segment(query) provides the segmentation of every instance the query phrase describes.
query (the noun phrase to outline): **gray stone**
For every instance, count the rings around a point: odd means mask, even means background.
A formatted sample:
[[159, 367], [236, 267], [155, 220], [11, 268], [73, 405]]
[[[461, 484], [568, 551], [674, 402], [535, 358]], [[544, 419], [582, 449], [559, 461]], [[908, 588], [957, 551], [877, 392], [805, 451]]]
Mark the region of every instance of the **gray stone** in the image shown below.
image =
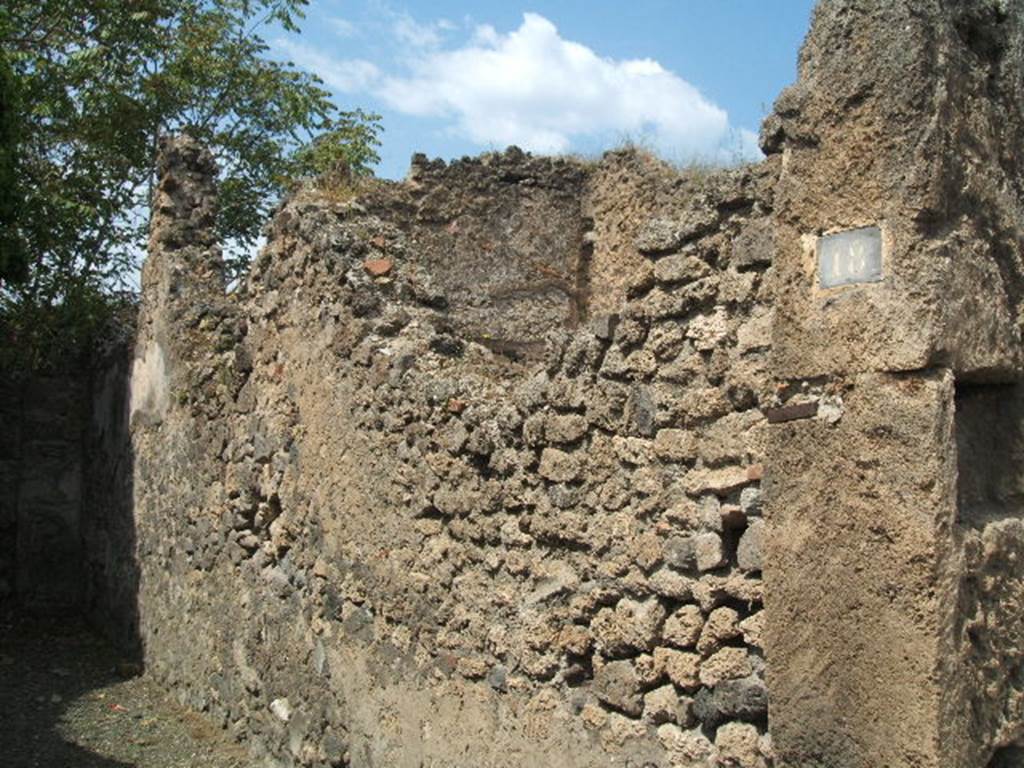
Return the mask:
[[695, 552], [697, 568], [701, 571], [709, 571], [722, 567], [728, 562], [721, 538], [716, 532], [706, 532], [695, 537]]
[[710, 494], [705, 494], [700, 500], [698, 509], [699, 519], [702, 527], [710, 531], [721, 532], [723, 527], [721, 516], [721, 504], [717, 496]]
[[741, 537], [737, 549], [737, 561], [740, 569], [749, 572], [756, 572], [762, 569], [765, 522], [761, 519], [753, 519]]
[[752, 220], [745, 223], [732, 243], [732, 266], [739, 268], [746, 268], [756, 266], [770, 265], [774, 257], [774, 231], [771, 220], [766, 218]]
[[681, 570], [689, 570], [697, 566], [696, 553], [696, 543], [693, 536], [673, 536], [666, 540], [663, 546], [663, 560], [668, 566]]
[[634, 717], [640, 716], [644, 710], [639, 678], [631, 661], [624, 660], [610, 662], [597, 669], [594, 676], [593, 690], [598, 699], [612, 707]]
[[659, 259], [654, 265], [654, 271], [656, 279], [661, 282], [672, 283], [690, 282], [710, 275], [712, 270], [705, 262], [693, 255], [677, 254]]
[[650, 436], [654, 435], [657, 410], [655, 399], [650, 388], [640, 385], [632, 388], [627, 404], [627, 412], [629, 420], [638, 433], [645, 436]]
[[708, 205], [696, 202], [674, 219], [656, 218], [648, 220], [639, 229], [635, 243], [637, 250], [645, 254], [656, 254], [670, 252], [679, 248], [687, 242], [695, 238], [713, 226], [717, 219], [717, 212]]
[[619, 320], [618, 315], [612, 314], [606, 314], [595, 317], [591, 320], [590, 327], [592, 333], [599, 339], [606, 341], [610, 341], [613, 337], [617, 325]]
[[487, 683], [496, 690], [504, 692], [507, 688], [507, 670], [504, 666], [496, 665], [487, 673]]
[[749, 486], [742, 490], [740, 496], [740, 505], [744, 515], [749, 516], [760, 514], [762, 507], [762, 493], [761, 489], [755, 486]]
[[713, 688], [701, 688], [694, 698], [694, 714], [706, 727], [715, 728], [726, 720], [738, 720], [753, 722], [761, 721], [767, 716], [768, 702], [767, 688], [762, 680], [754, 675], [745, 678], [723, 681]]

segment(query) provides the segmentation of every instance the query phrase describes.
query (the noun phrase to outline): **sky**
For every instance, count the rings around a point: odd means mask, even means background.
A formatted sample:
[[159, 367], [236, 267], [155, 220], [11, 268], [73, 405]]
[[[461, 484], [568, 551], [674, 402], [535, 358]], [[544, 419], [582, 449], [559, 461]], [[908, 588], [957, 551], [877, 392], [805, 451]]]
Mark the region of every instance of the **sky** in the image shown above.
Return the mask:
[[341, 108], [359, 107], [382, 114], [384, 130], [378, 176], [402, 178], [415, 151], [448, 160], [516, 145], [534, 153], [595, 155], [629, 141], [648, 147], [672, 162], [731, 163], [758, 158], [756, 132], [779, 91], [795, 79], [797, 52], [808, 27], [813, 0], [588, 0], [532, 0], [527, 2], [484, 0], [311, 0], [300, 36], [275, 32], [268, 37], [273, 54], [321, 77]]

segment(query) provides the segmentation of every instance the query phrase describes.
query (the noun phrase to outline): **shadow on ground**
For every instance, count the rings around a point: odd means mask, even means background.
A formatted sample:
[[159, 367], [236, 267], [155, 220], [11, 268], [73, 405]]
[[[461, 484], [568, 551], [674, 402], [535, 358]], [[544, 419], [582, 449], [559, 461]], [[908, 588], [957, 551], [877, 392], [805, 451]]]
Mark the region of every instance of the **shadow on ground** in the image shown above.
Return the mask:
[[[62, 719], [70, 706], [78, 704], [83, 698], [102, 705], [104, 701], [95, 697], [108, 686], [124, 680], [116, 675], [117, 659], [110, 649], [86, 630], [80, 620], [60, 621], [31, 618], [8, 609], [0, 620], [0, 709], [0, 740], [6, 764], [14, 768], [64, 766], [86, 768], [116, 768], [132, 764], [105, 757], [66, 739], [62, 733]], [[95, 707], [96, 714], [107, 717], [100, 707]], [[111, 718], [121, 713], [108, 709]]]
[[32, 617], [9, 609], [0, 613], [0, 751], [4, 768], [190, 768], [203, 765], [212, 768], [239, 768], [247, 764], [243, 751], [203, 719], [178, 706], [145, 677], [137, 676], [138, 666], [95, 635], [78, 618], [62, 619]]

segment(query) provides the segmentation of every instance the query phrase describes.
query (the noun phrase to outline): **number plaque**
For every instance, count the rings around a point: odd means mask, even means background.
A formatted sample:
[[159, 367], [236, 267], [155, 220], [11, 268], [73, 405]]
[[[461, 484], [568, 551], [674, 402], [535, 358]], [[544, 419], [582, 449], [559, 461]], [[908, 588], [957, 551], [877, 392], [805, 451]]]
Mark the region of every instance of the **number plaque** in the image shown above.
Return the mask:
[[877, 282], [882, 280], [882, 241], [880, 228], [874, 226], [845, 231], [820, 237], [817, 244], [817, 254], [820, 285], [825, 288], [864, 282]]

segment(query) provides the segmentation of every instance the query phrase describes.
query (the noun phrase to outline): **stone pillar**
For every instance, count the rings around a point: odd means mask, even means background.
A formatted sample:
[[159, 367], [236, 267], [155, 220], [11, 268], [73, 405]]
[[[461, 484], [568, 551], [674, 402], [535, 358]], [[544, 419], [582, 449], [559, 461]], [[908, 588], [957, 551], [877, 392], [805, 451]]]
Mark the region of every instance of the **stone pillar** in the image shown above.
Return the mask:
[[131, 415], [150, 423], [160, 423], [174, 398], [185, 399], [197, 384], [189, 375], [189, 363], [208, 352], [204, 343], [226, 314], [224, 269], [216, 233], [217, 192], [217, 167], [212, 155], [188, 134], [161, 140], [157, 171], [158, 183], [153, 196], [148, 253], [142, 272], [142, 303], [131, 391]]
[[[964, 630], [965, 531], [958, 496], [957, 393], [970, 384], [1019, 381], [1022, 369], [1020, 328], [1022, 187], [1017, 156], [1024, 128], [1021, 100], [1023, 3], [988, 0], [824, 0], [800, 56], [800, 81], [781, 95], [761, 134], [764, 150], [783, 155], [775, 206], [777, 303], [773, 332], [774, 361], [783, 407], [769, 414], [768, 541], [765, 570], [771, 728], [781, 766], [799, 767], [982, 768], [996, 747], [1014, 737], [1013, 724], [981, 725], [965, 673]], [[983, 707], [1001, 707], [1008, 699], [1000, 692]]]

